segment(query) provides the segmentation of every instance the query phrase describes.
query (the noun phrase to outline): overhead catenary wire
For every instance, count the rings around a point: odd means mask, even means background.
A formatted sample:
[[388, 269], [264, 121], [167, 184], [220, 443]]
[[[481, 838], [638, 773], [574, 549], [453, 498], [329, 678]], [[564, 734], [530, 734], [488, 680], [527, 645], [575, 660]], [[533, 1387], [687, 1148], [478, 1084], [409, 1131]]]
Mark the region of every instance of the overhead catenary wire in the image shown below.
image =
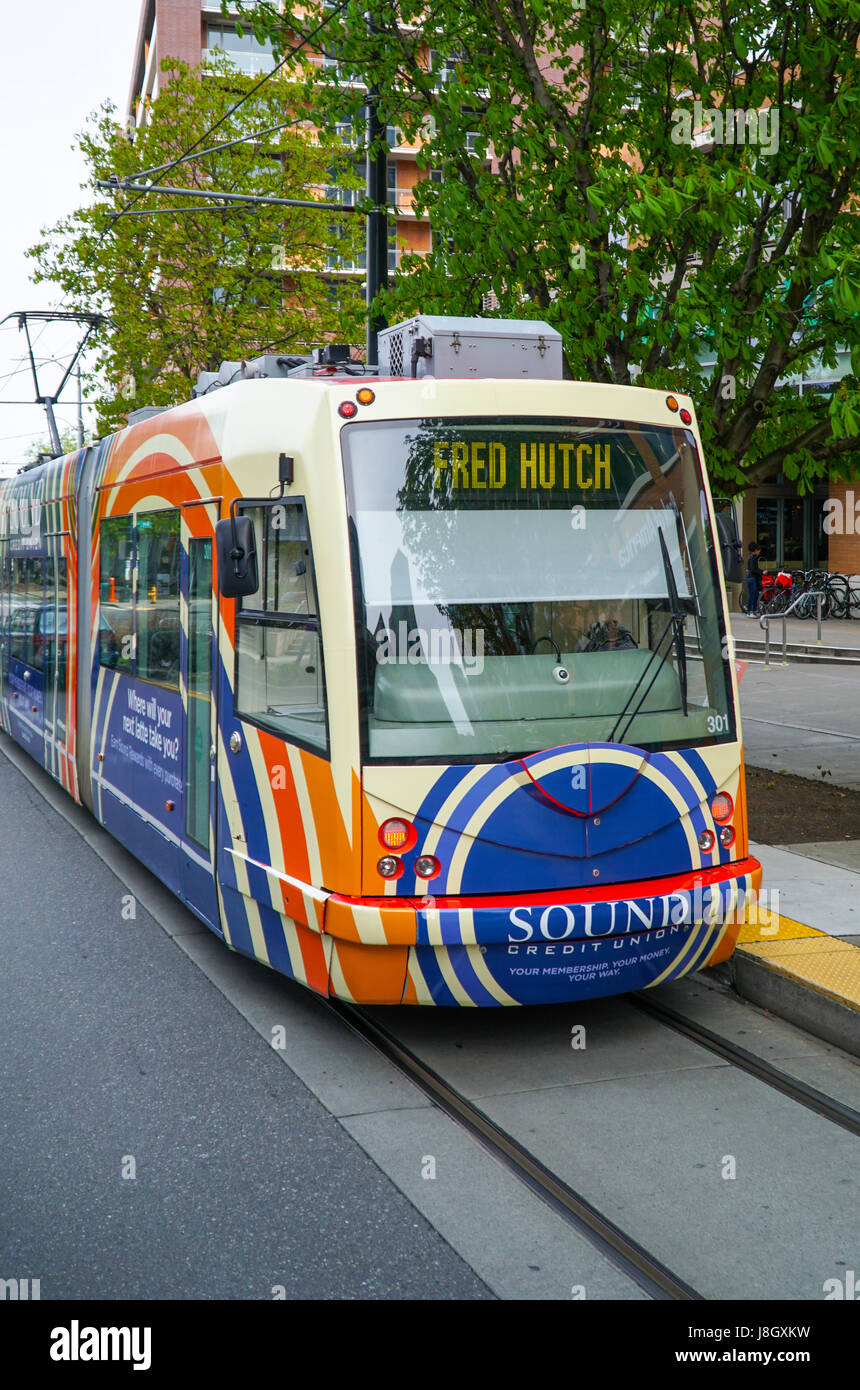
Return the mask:
[[303, 115], [258, 131], [250, 132], [235, 139], [217, 144], [205, 150], [183, 155], [168, 163], [138, 172], [136, 179], [150, 179], [157, 174], [165, 172], [190, 159], [199, 160], [240, 144], [260, 140], [269, 135], [307, 121], [308, 117]]
[[[321, 200], [310, 200], [288, 199], [265, 195], [237, 194], [219, 190], [203, 190], [161, 185], [145, 185], [138, 191], [183, 196], [198, 200], [206, 200], [219, 198], [225, 203], [231, 203], [239, 205], [266, 205], [345, 213], [355, 213], [366, 214], [368, 208], [354, 203], [334, 203]], [[140, 186], [123, 180], [122, 187], [134, 190]], [[99, 181], [99, 186], [110, 186], [108, 181]], [[134, 215], [129, 209], [129, 213], [120, 213], [116, 216]], [[387, 211], [387, 205], [375, 210]]]
[[[343, 0], [312, 30], [288, 50], [273, 68], [267, 72], [211, 125], [180, 155], [175, 160], [149, 171], [142, 171], [135, 177], [144, 178], [156, 172], [165, 173], [188, 159], [221, 125], [268, 81], [272, 79], [277, 72], [341, 13], [347, 8], [351, 0]], [[125, 212], [142, 197], [144, 193], [140, 192], [121, 209], [120, 213]], [[102, 235], [106, 234], [113, 224], [112, 222]], [[115, 218], [120, 214], [112, 214]]]

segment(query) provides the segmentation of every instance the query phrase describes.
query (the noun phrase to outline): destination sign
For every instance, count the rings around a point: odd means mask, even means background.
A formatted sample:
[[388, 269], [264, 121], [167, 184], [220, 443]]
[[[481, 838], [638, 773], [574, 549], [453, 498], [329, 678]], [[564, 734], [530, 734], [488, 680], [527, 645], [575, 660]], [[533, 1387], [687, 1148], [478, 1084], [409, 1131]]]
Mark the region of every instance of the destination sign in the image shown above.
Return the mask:
[[612, 487], [612, 463], [610, 442], [521, 441], [518, 445], [499, 440], [470, 438], [433, 441], [434, 490], [455, 492], [502, 491], [532, 492], [609, 491]]

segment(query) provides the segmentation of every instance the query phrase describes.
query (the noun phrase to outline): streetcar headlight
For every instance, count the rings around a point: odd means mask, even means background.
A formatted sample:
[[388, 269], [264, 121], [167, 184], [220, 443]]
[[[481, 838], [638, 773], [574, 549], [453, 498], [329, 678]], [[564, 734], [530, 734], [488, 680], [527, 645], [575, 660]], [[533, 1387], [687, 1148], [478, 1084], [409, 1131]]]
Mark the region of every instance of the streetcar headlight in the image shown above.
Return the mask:
[[730, 795], [725, 792], [719, 792], [712, 799], [710, 808], [715, 821], [722, 823], [728, 821], [732, 815], [734, 808], [734, 804]]
[[441, 871], [441, 865], [438, 859], [432, 855], [423, 855], [416, 859], [414, 866], [415, 873], [420, 878], [429, 880], [437, 876]]
[[704, 852], [710, 852], [714, 847], [716, 841], [713, 832], [709, 830], [703, 830], [698, 837], [698, 847]]
[[719, 833], [720, 844], [724, 847], [729, 847], [734, 843], [735, 837], [735, 829], [731, 826], [723, 826]]
[[377, 866], [377, 871], [383, 878], [392, 879], [399, 877], [403, 871], [403, 865], [401, 860], [392, 855], [388, 855], [379, 860]]

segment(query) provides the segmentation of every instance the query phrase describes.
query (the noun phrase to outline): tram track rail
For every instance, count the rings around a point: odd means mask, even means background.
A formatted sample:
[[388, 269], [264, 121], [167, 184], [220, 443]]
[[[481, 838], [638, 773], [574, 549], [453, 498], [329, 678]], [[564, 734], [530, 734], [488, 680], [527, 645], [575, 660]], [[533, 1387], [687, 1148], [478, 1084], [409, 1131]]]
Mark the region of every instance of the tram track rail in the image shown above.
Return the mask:
[[411, 1080], [435, 1104], [466, 1131], [615, 1266], [655, 1301], [702, 1301], [704, 1296], [683, 1280], [542, 1163], [533, 1154], [385, 1028], [354, 1005], [328, 999], [323, 1006], [367, 1042]]
[[[431, 1100], [578, 1233], [651, 1298], [660, 1301], [702, 1301], [702, 1295], [549, 1168], [542, 1161], [380, 1023], [355, 1005], [329, 999], [322, 1005], [411, 1080]], [[676, 1010], [643, 995], [629, 995], [624, 1002], [658, 1024], [680, 1034], [722, 1060], [852, 1134], [860, 1136], [860, 1112], [812, 1086]]]
[[624, 997], [627, 1003], [647, 1016], [680, 1034], [743, 1071], [788, 1096], [797, 1103], [855, 1135], [860, 1137], [860, 1112], [813, 1087], [675, 1010], [654, 1000], [638, 994]]

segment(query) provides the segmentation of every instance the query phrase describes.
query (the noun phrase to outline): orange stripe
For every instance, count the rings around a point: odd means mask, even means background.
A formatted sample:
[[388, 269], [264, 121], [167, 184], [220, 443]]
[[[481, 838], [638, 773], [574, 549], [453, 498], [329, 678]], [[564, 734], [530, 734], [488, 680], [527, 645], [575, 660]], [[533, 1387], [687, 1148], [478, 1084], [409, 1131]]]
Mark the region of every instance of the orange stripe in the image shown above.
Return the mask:
[[298, 923], [295, 928], [304, 966], [306, 983], [320, 994], [327, 995], [329, 991], [329, 976], [322, 939], [319, 935]]
[[[304, 830], [293, 776], [284, 742], [273, 735], [259, 728], [258, 733], [260, 747], [265, 763], [281, 838], [281, 846], [268, 846], [273, 867], [280, 858], [285, 872], [306, 883], [310, 880], [309, 862]], [[293, 917], [297, 913], [303, 922], [306, 915], [300, 892], [289, 885], [283, 885], [287, 913]]]
[[[395, 1004], [401, 1001], [404, 991], [408, 958], [408, 948], [370, 947], [357, 945], [344, 941], [336, 941], [333, 947], [350, 996], [358, 1002], [366, 1004]], [[330, 993], [336, 994], [333, 985]]]
[[300, 756], [307, 786], [323, 877], [324, 886], [336, 885], [338, 890], [347, 894], [360, 892], [359, 842], [360, 838], [360, 789], [357, 777], [353, 771], [351, 787], [353, 838], [349, 837], [335, 789], [330, 762], [323, 758], [303, 751]]

